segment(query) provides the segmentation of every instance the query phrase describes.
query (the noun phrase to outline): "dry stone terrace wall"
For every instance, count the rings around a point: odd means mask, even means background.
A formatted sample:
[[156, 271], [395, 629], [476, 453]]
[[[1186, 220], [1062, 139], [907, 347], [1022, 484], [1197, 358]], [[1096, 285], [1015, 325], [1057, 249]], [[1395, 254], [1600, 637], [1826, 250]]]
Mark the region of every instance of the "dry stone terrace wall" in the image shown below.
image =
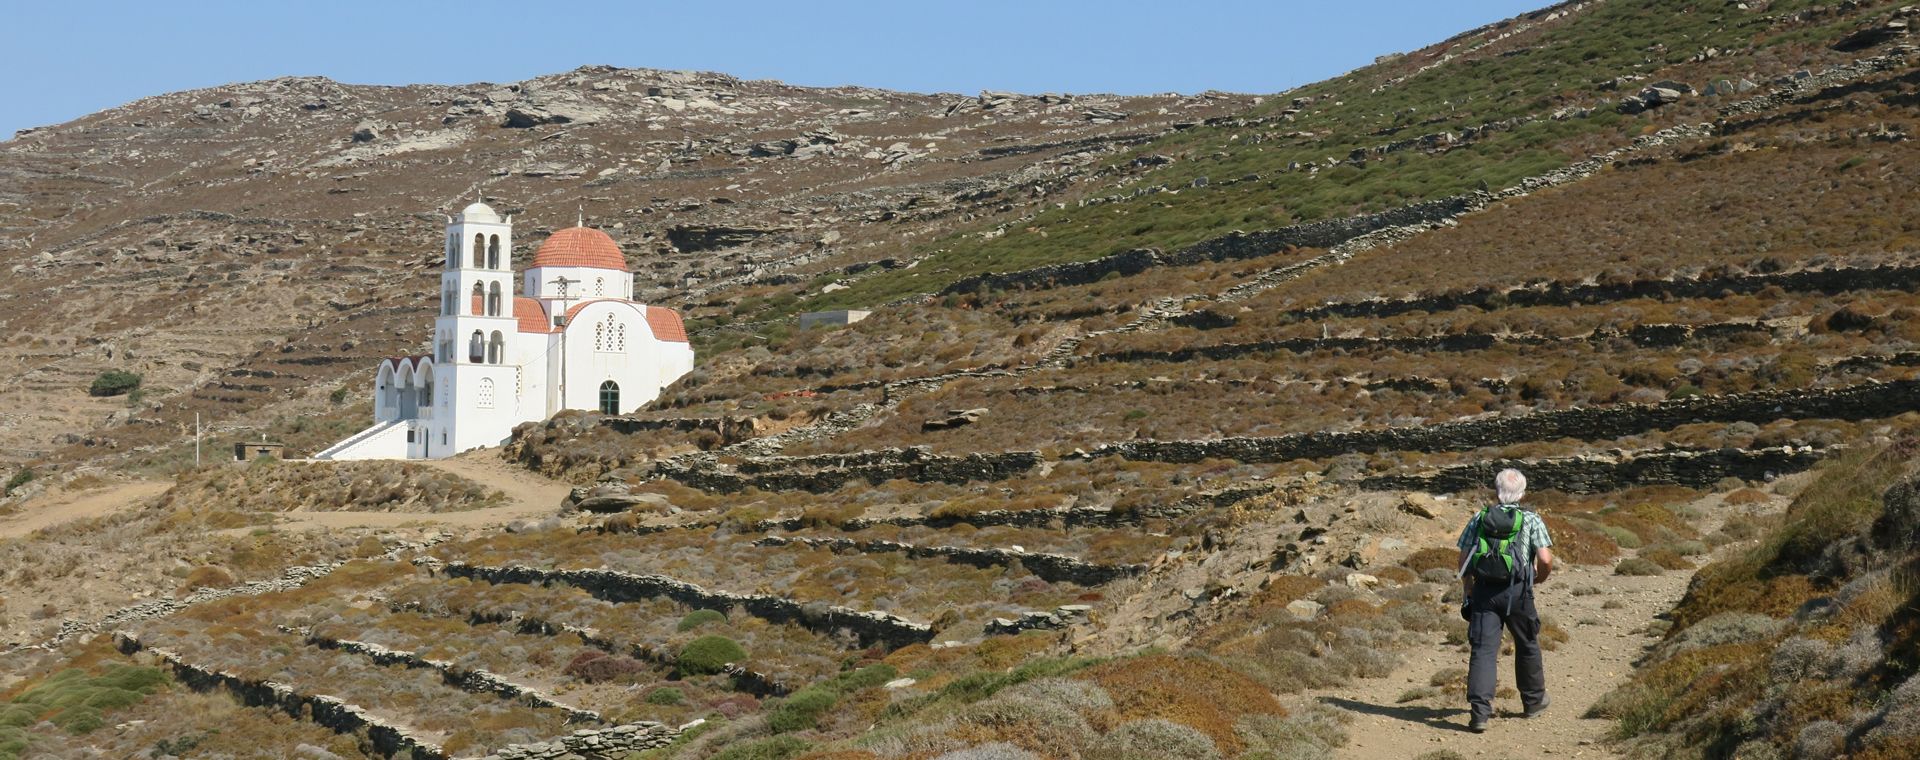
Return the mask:
[[835, 551], [882, 552], [901, 552], [912, 558], [940, 558], [984, 568], [1003, 567], [1017, 563], [1035, 575], [1050, 582], [1069, 582], [1088, 587], [1103, 585], [1119, 579], [1140, 574], [1147, 569], [1145, 565], [1102, 565], [1059, 554], [954, 546], [924, 546], [884, 540], [859, 541], [845, 538], [824, 538], [768, 536], [754, 542], [761, 546], [784, 546], [792, 544], [827, 548]]
[[474, 693], [491, 693], [506, 699], [517, 700], [531, 707], [557, 709], [567, 713], [570, 722], [605, 723], [603, 717], [595, 712], [566, 705], [532, 687], [515, 683], [485, 670], [463, 668], [451, 662], [428, 659], [412, 651], [394, 650], [374, 643], [307, 635], [306, 643], [324, 649], [333, 649], [365, 656], [380, 665], [398, 665], [410, 668], [435, 670], [450, 686]]
[[1832, 389], [1771, 391], [1686, 398], [1655, 403], [1569, 409], [1508, 418], [1493, 418], [1411, 427], [1338, 432], [1322, 431], [1281, 436], [1179, 441], [1133, 441], [1102, 446], [1086, 457], [1117, 456], [1136, 461], [1195, 462], [1211, 457], [1247, 462], [1271, 462], [1325, 458], [1350, 453], [1376, 451], [1452, 451], [1563, 438], [1592, 439], [1616, 438], [1693, 423], [1770, 422], [1777, 420], [1819, 418], [1855, 420], [1887, 417], [1920, 408], [1920, 380], [1902, 380]]
[[[591, 629], [531, 616], [477, 611], [468, 612], [464, 620], [471, 625], [505, 625], [518, 633], [553, 637], [569, 632], [589, 646], [611, 654], [622, 654], [670, 668], [677, 666], [677, 658], [669, 652], [640, 643], [622, 644]], [[734, 679], [735, 688], [761, 698], [787, 695], [791, 689], [770, 676], [735, 663], [723, 671]], [[394, 606], [393, 610], [425, 614], [430, 614], [414, 606]]]
[[[730, 472], [700, 460], [664, 460], [656, 464], [652, 474], [711, 492], [732, 493], [754, 488], [771, 491], [830, 492], [850, 482], [862, 480], [875, 485], [889, 480], [904, 479], [916, 482], [964, 483], [981, 480], [1004, 480], [1032, 469], [1042, 461], [1038, 452], [1011, 452], [953, 457], [932, 454], [921, 448], [879, 450], [840, 457], [836, 455], [741, 463], [740, 472]], [[852, 464], [829, 464], [842, 458]]]
[[774, 623], [795, 623], [820, 633], [845, 630], [855, 634], [865, 647], [880, 643], [892, 649], [932, 639], [932, 627], [880, 612], [865, 612], [822, 603], [803, 603], [777, 596], [711, 591], [683, 581], [660, 575], [643, 575], [611, 570], [543, 570], [519, 566], [499, 567], [476, 566], [453, 561], [442, 568], [448, 576], [472, 578], [493, 583], [562, 584], [576, 587], [611, 603], [663, 597], [690, 607], [723, 611], [738, 608]]
[[1336, 303], [1281, 312], [1278, 316], [1291, 321], [1310, 321], [1334, 317], [1361, 318], [1381, 318], [1416, 312], [1440, 312], [1467, 308], [1490, 309], [1515, 307], [1588, 305], [1636, 299], [1712, 298], [1754, 293], [1772, 286], [1793, 292], [1836, 293], [1872, 289], [1911, 289], [1920, 283], [1920, 265], [1889, 265], [1870, 268], [1842, 268], [1728, 276], [1636, 280], [1623, 283], [1555, 283], [1541, 287], [1508, 289], [1492, 287], [1405, 299], [1381, 299]]
[[570, 760], [576, 758], [591, 760], [611, 760], [628, 757], [633, 753], [670, 745], [679, 737], [681, 730], [652, 722], [643, 722], [596, 730], [585, 729], [545, 742], [511, 745], [497, 749], [482, 760]]
[[[898, 516], [882, 518], [853, 518], [836, 524], [841, 530], [854, 531], [880, 526], [949, 528], [962, 524], [978, 527], [1037, 527], [1057, 523], [1066, 528], [1088, 527], [1107, 528], [1138, 525], [1148, 519], [1172, 518], [1198, 510], [1219, 509], [1278, 490], [1280, 486], [1273, 483], [1255, 483], [1196, 494], [1171, 505], [1125, 511], [1068, 507], [1062, 508], [1022, 510], [988, 510], [950, 517]], [[795, 532], [809, 527], [803, 519], [797, 517], [762, 521], [750, 526], [754, 530]], [[718, 527], [719, 522], [699, 526]]]
[[1426, 336], [1297, 338], [1199, 346], [1170, 350], [1123, 350], [1094, 354], [1090, 358], [1097, 361], [1132, 362], [1178, 362], [1231, 359], [1252, 354], [1279, 352], [1302, 354], [1325, 350], [1344, 351], [1394, 350], [1420, 352], [1462, 352], [1486, 350], [1499, 346], [1532, 346], [1576, 342], [1601, 344], [1622, 338], [1642, 347], [1677, 347], [1696, 340], [1721, 339], [1747, 334], [1773, 335], [1771, 326], [1752, 322], [1726, 322], [1695, 325], [1677, 324], [1657, 324], [1639, 325], [1626, 330], [1601, 329], [1580, 337], [1558, 338], [1529, 334], [1466, 333]]
[[1188, 266], [1206, 262], [1219, 262], [1260, 257], [1294, 248], [1329, 248], [1383, 228], [1438, 222], [1484, 205], [1485, 197], [1477, 194], [1450, 197], [1357, 216], [1327, 220], [1250, 233], [1237, 230], [1167, 254], [1151, 249], [1134, 249], [1088, 261], [1048, 265], [1009, 273], [990, 273], [963, 278], [939, 292], [939, 296], [985, 290], [1037, 289], [1089, 284], [1116, 273], [1126, 277], [1160, 266]]
[[122, 653], [130, 655], [145, 651], [167, 663], [181, 682], [198, 691], [224, 689], [248, 706], [271, 707], [297, 718], [304, 718], [338, 733], [352, 735], [364, 734], [379, 753], [389, 757], [407, 753], [416, 760], [445, 760], [447, 753], [437, 745], [411, 735], [402, 727], [391, 724], [367, 713], [361, 708], [330, 696], [302, 694], [285, 685], [270, 681], [251, 679], [194, 665], [172, 651], [145, 646], [136, 636], [125, 632], [115, 632], [115, 643]]
[[1745, 480], [1766, 480], [1812, 467], [1829, 452], [1808, 447], [1779, 447], [1754, 450], [1728, 449], [1633, 452], [1615, 455], [1522, 460], [1497, 460], [1445, 468], [1430, 473], [1374, 476], [1361, 479], [1355, 484], [1365, 490], [1399, 490], [1450, 493], [1483, 491], [1498, 471], [1511, 466], [1525, 471], [1532, 487], [1572, 493], [1601, 493], [1646, 485], [1677, 485], [1706, 488], [1729, 476]]

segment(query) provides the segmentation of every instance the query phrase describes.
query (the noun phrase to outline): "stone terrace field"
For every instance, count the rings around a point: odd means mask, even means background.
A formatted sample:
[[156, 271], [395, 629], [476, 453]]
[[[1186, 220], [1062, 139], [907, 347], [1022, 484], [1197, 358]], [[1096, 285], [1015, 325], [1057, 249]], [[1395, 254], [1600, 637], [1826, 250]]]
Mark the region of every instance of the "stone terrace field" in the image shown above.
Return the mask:
[[[1864, 454], [1920, 428], [1920, 209], [1913, 208], [1916, 53], [1899, 31], [1914, 14], [1888, 3], [1606, 1], [1561, 4], [1280, 96], [1169, 99], [929, 98], [863, 91], [815, 93], [841, 120], [832, 136], [775, 128], [684, 148], [605, 133], [632, 112], [568, 130], [552, 114], [639, 95], [641, 77], [592, 69], [478, 97], [441, 92], [476, 145], [506, 144], [482, 122], [530, 120], [548, 138], [491, 191], [537, 207], [587, 198], [659, 251], [660, 293], [689, 313], [702, 363], [647, 410], [621, 418], [576, 412], [522, 427], [498, 454], [506, 463], [580, 487], [545, 519], [374, 545], [294, 581], [93, 627], [42, 649], [14, 651], [0, 752], [241, 753], [239, 733], [281, 754], [807, 760], [1325, 757], [1346, 743], [1354, 713], [1418, 725], [1421, 748], [1471, 750], [1452, 732], [1461, 674], [1443, 669], [1396, 699], [1344, 698], [1431, 673], [1422, 658], [1460, 653], [1454, 538], [1498, 466], [1520, 466], [1583, 598], [1633, 590], [1615, 576], [1670, 574], [1674, 593], [1698, 564], [1759, 549], [1812, 468], [1826, 470], [1806, 504], [1864, 504], [1825, 495]], [[345, 358], [412, 339], [386, 325], [431, 304], [339, 302], [312, 341], [219, 344], [224, 368], [243, 346], [265, 372], [161, 373], [179, 400], [154, 424], [119, 424], [44, 461], [121, 461], [161, 470], [180, 450], [167, 422], [197, 406], [284, 397], [282, 431], [316, 437], [362, 412], [312, 395], [316, 380], [346, 383]], [[1611, 753], [1604, 731], [1633, 732], [1695, 672], [1669, 647], [1670, 665], [1576, 722], [1554, 722], [1555, 754]], [[1657, 613], [1640, 599], [1545, 622], [1548, 643], [1618, 651], [1620, 668], [1665, 622], [1582, 619], [1600, 609]], [[380, 138], [347, 147], [368, 160], [290, 183], [302, 199], [375, 192], [404, 152]], [[294, 469], [234, 478], [195, 472], [155, 516], [251, 487], [332, 484]], [[675, 84], [741, 113], [777, 113], [778, 86], [711, 79]], [[486, 488], [391, 499], [425, 519], [496, 499]], [[846, 329], [794, 331], [794, 312], [835, 306], [876, 311]], [[1859, 718], [1845, 748], [1880, 751], [1911, 740]], [[1676, 701], [1659, 720], [1711, 727], [1721, 713]], [[372, 238], [399, 242], [425, 222], [389, 216]], [[1155, 112], [1146, 134], [1094, 111]], [[892, 138], [978, 123], [947, 141]], [[914, 190], [878, 190], [890, 172], [910, 173]], [[95, 365], [63, 359], [48, 365], [77, 378]], [[1784, 732], [1764, 738], [1768, 752], [1800, 745]], [[693, 214], [703, 230], [660, 222]]]

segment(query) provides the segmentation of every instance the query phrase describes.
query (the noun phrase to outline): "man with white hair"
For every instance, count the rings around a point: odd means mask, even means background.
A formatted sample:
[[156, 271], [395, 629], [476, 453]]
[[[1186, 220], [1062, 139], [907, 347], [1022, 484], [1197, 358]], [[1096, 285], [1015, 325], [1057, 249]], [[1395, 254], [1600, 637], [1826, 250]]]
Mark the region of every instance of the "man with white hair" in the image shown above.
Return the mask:
[[1471, 711], [1469, 730], [1485, 732], [1491, 718], [1503, 628], [1514, 637], [1516, 686], [1523, 703], [1525, 717], [1536, 717], [1550, 705], [1538, 637], [1540, 622], [1534, 603], [1533, 584], [1547, 580], [1553, 567], [1552, 542], [1542, 519], [1536, 514], [1519, 506], [1527, 483], [1521, 472], [1511, 468], [1500, 471], [1494, 478], [1498, 503], [1474, 515], [1458, 538], [1460, 573], [1465, 597], [1460, 610], [1467, 623], [1471, 652], [1467, 695]]

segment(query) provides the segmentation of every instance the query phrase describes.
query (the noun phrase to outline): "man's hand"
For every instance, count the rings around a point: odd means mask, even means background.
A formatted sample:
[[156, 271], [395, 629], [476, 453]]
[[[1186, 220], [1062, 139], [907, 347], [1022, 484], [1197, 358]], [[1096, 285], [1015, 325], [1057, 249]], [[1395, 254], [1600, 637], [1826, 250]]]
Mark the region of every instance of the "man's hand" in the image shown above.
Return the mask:
[[1460, 606], [1460, 615], [1462, 619], [1469, 622], [1471, 621], [1470, 602], [1466, 601], [1463, 601]]
[[1537, 552], [1535, 566], [1535, 583], [1544, 583], [1551, 575], [1553, 564], [1553, 555], [1549, 548], [1539, 548]]

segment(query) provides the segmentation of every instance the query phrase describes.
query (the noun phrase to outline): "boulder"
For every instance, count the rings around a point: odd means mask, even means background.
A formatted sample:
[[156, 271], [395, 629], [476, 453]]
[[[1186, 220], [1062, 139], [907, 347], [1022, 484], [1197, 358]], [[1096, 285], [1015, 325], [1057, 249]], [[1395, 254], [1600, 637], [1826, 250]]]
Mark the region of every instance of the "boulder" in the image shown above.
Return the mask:
[[1322, 604], [1308, 600], [1295, 600], [1286, 606], [1286, 611], [1301, 620], [1313, 620], [1324, 608]]
[[372, 121], [362, 121], [355, 128], [351, 137], [352, 141], [358, 143], [375, 141], [381, 137], [379, 124]]
[[1345, 577], [1346, 585], [1350, 588], [1356, 590], [1365, 590], [1375, 588], [1379, 586], [1381, 582], [1376, 576], [1360, 573], [1351, 573]]
[[988, 408], [976, 408], [974, 409], [953, 409], [947, 411], [946, 416], [924, 421], [922, 425], [922, 431], [927, 432], [951, 429], [971, 424], [978, 421], [988, 412]]
[[1438, 519], [1442, 513], [1442, 506], [1436, 498], [1428, 494], [1415, 492], [1404, 496], [1402, 502], [1399, 506], [1399, 510], [1408, 514], [1427, 519]]
[[1878, 46], [1907, 37], [1909, 32], [1908, 21], [1901, 19], [1895, 19], [1883, 23], [1858, 30], [1842, 38], [1832, 46], [1836, 51], [1850, 52]]

